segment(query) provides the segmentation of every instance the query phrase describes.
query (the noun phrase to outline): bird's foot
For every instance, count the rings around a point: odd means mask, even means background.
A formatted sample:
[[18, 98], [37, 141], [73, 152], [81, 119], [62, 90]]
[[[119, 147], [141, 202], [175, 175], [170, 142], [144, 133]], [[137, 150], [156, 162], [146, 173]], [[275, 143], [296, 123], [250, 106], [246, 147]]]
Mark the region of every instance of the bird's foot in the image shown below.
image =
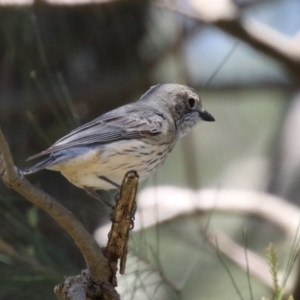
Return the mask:
[[99, 178], [108, 183], [114, 186], [115, 188], [120, 189], [121, 186], [108, 178], [104, 176], [99, 176]]
[[100, 197], [100, 195], [92, 188], [88, 187], [84, 187], [84, 189], [86, 192], [88, 194], [99, 201], [103, 204], [107, 206], [113, 210], [114, 210], [115, 207], [104, 199]]

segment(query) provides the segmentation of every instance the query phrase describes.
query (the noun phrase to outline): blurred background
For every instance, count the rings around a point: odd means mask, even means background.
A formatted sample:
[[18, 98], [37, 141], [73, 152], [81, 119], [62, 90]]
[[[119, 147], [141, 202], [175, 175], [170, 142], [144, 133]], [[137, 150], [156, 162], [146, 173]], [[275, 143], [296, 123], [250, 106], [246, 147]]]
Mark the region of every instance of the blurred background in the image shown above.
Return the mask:
[[[300, 28], [300, 0], [260, 0], [216, 1], [172, 1], [155, 3], [150, 1], [109, 1], [85, 2], [59, 1], [13, 2], [0, 0], [0, 125], [9, 143], [17, 166], [23, 168], [31, 164], [25, 162], [26, 158], [46, 148], [69, 131], [111, 109], [136, 100], [151, 86], [158, 83], [173, 82], [186, 84], [198, 90], [205, 107], [216, 119], [216, 123], [202, 123], [178, 143], [165, 164], [154, 176], [140, 186], [140, 190], [165, 186], [181, 188], [196, 191], [206, 188], [217, 191], [229, 189], [264, 193], [273, 195], [298, 207], [300, 198], [300, 97], [299, 93], [300, 71], [300, 38], [298, 33]], [[127, 274], [119, 278], [121, 299], [240, 299], [222, 262], [213, 247], [205, 241], [203, 231], [217, 230], [243, 245], [243, 231], [247, 228], [247, 249], [254, 251], [265, 259], [265, 250], [271, 241], [275, 246], [283, 270], [288, 259], [294, 232], [287, 234], [262, 218], [220, 213], [217, 208], [214, 212], [199, 214], [187, 214], [166, 222], [133, 232]], [[0, 186], [0, 299], [55, 299], [53, 288], [64, 276], [78, 274], [85, 263], [71, 238], [49, 217], [20, 196], [6, 188], [1, 181]], [[109, 221], [109, 212], [106, 207], [67, 182], [60, 174], [48, 170], [30, 176], [30, 181], [52, 195], [72, 211], [91, 232]], [[271, 297], [272, 288], [253, 275], [249, 289], [246, 271], [227, 258], [225, 252], [224, 258], [244, 299], [251, 299], [251, 289], [254, 298]], [[252, 40], [247, 38], [247, 32], [242, 30], [249, 20], [254, 20], [263, 28], [270, 28], [277, 34], [263, 37], [267, 31], [252, 26]], [[299, 282], [296, 275], [290, 290], [297, 300]], [[100, 192], [103, 197], [112, 198], [114, 194]], [[288, 217], [283, 209], [282, 218]], [[299, 271], [295, 262], [295, 275]], [[293, 50], [297, 55], [289, 55]]]

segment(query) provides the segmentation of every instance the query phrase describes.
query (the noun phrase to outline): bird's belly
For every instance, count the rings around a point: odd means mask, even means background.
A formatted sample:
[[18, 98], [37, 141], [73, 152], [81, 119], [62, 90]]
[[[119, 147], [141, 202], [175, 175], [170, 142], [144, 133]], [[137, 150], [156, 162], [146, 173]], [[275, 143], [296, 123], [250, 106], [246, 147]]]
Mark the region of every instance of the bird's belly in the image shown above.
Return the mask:
[[88, 187], [96, 189], [102, 189], [106, 190], [115, 188], [113, 185], [100, 178], [102, 175], [120, 186], [125, 175], [129, 170], [134, 170], [138, 173], [140, 182], [141, 181], [149, 177], [158, 167], [164, 163], [167, 155], [172, 149], [173, 145], [158, 146], [157, 144], [152, 144], [146, 143], [140, 140], [135, 140], [133, 141], [122, 141], [118, 142], [118, 145], [108, 145], [104, 148], [89, 151], [83, 155], [77, 156], [50, 168], [54, 170], [60, 171], [70, 182], [79, 187]]

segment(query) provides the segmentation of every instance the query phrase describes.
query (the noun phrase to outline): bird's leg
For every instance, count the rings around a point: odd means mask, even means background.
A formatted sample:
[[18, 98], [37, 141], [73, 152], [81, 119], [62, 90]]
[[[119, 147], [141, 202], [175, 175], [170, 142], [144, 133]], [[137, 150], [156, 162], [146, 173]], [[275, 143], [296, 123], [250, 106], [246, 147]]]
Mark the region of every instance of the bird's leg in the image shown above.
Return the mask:
[[99, 176], [99, 178], [108, 183], [112, 185], [118, 189], [120, 189], [121, 186], [116, 183], [108, 178], [104, 176]]
[[101, 198], [97, 192], [92, 188], [88, 187], [84, 187], [84, 189], [86, 192], [88, 194], [94, 198], [95, 198], [102, 203], [112, 209], [114, 209], [114, 206], [112, 205], [108, 202]]

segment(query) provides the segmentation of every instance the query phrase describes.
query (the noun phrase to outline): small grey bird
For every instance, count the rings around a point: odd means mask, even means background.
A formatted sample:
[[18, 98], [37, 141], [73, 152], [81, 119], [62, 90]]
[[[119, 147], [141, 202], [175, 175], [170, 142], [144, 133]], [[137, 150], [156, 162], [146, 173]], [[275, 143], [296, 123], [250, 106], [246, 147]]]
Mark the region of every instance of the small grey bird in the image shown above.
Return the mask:
[[138, 173], [140, 181], [146, 179], [162, 165], [178, 139], [188, 133], [200, 120], [207, 121], [214, 121], [213, 117], [203, 107], [201, 101], [195, 91], [188, 86], [177, 84], [160, 84], [150, 88], [137, 102], [125, 105], [108, 112], [88, 123], [74, 130], [56, 142], [49, 148], [36, 155], [29, 157], [28, 160], [42, 157], [41, 161], [23, 172], [25, 175], [45, 169], [58, 171], [77, 187], [85, 189], [88, 193], [97, 198], [96, 190], [100, 189], [107, 190], [116, 188], [121, 184], [124, 176], [129, 170], [134, 170]]

